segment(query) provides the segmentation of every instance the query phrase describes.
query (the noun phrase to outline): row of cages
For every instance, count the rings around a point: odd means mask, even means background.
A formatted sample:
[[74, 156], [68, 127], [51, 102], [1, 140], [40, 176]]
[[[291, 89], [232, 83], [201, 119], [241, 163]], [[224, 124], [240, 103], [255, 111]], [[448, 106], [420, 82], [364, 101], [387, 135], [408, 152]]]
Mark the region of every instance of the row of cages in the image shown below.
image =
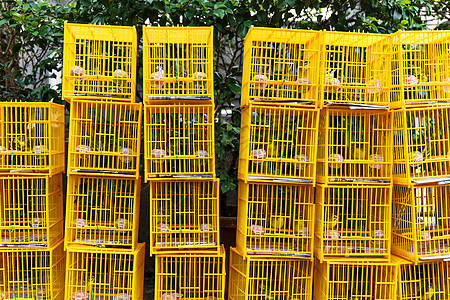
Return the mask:
[[[307, 109], [259, 104], [251, 104], [242, 111], [240, 158], [238, 175], [241, 180], [282, 181], [313, 184], [318, 183], [345, 183], [388, 184], [392, 181], [400, 185], [420, 184], [450, 180], [450, 107], [417, 108], [385, 112], [377, 110], [319, 109]], [[161, 177], [184, 178], [213, 178], [215, 172], [214, 155], [214, 104], [176, 102], [171, 104], [150, 105], [132, 104], [113, 102], [75, 101], [71, 102], [71, 119], [69, 131], [68, 164], [68, 173], [97, 175], [139, 177], [141, 144], [144, 143], [144, 162], [145, 180]], [[50, 103], [3, 102], [0, 106], [0, 170], [2, 174], [20, 173], [32, 175], [38, 173], [53, 175], [64, 170], [64, 107]]]
[[[379, 108], [392, 108], [450, 102], [450, 71], [449, 67], [450, 31], [402, 31], [389, 35], [380, 34], [335, 32], [251, 27], [246, 36], [243, 59], [242, 107], [254, 102], [289, 102], [293, 105], [321, 106], [331, 104], [374, 105]], [[115, 101], [135, 102], [137, 47], [136, 29], [131, 27], [73, 24], [65, 23], [64, 37], [63, 98], [69, 101], [78, 98]], [[213, 27], [143, 27], [143, 91], [145, 104], [156, 100], [168, 100], [177, 99], [213, 101]]]
[[[395, 257], [389, 263], [371, 262], [353, 262], [345, 261], [323, 262], [284, 257], [272, 258], [252, 256], [246, 259], [235, 249], [231, 249], [229, 260], [229, 276], [228, 293], [229, 299], [305, 299], [403, 299], [407, 300], [440, 299], [449, 299], [449, 263], [441, 261], [428, 261], [417, 264]], [[66, 255], [61, 242], [50, 249], [7, 249], [0, 254], [0, 292], [3, 299], [75, 299], [79, 300], [96, 299], [143, 299], [144, 265], [144, 244], [140, 244], [134, 251], [96, 249], [88, 252], [75, 248], [69, 249]], [[225, 251], [222, 245], [220, 252], [215, 254], [189, 254], [159, 255], [155, 256], [155, 299], [224, 299], [225, 281]]]

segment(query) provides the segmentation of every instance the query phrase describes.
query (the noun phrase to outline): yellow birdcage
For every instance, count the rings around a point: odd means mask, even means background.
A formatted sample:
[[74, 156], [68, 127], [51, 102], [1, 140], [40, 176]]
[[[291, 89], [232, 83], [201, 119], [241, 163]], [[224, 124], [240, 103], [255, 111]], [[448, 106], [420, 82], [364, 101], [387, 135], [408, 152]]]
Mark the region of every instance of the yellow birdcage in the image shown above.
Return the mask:
[[321, 82], [320, 95], [321, 104], [324, 106], [329, 105], [341, 105], [362, 106], [383, 109], [389, 108], [389, 100], [391, 85], [391, 74], [390, 70], [392, 46], [392, 36], [383, 34], [379, 34], [350, 32], [332, 32], [322, 31], [321, 50], [321, 71], [320, 78]]
[[305, 109], [288, 107], [280, 105], [279, 107], [257, 104], [250, 104], [242, 110], [240, 148], [238, 178], [244, 181], [250, 180], [267, 181], [281, 181], [297, 183], [315, 183], [316, 171], [316, 161], [318, 126], [318, 109]]
[[259, 28], [251, 26], [245, 39], [241, 99], [241, 106], [244, 107], [253, 102], [264, 102], [268, 105], [272, 102], [287, 102], [293, 106], [318, 106], [318, 91], [320, 80], [319, 76], [320, 46], [320, 33], [316, 31], [289, 29]]
[[196, 252], [207, 251], [219, 251], [220, 242], [219, 237], [219, 179], [151, 179], [150, 184], [150, 254], [162, 253], [166, 254], [183, 252], [194, 249]]
[[145, 112], [144, 120], [145, 128], [144, 148], [145, 158], [145, 179], [147, 182], [150, 178], [161, 177], [177, 177], [200, 178], [211, 177], [215, 176], [215, 166], [214, 159], [215, 155], [214, 142], [214, 105], [201, 103], [197, 102], [189, 104], [177, 102], [177, 103], [162, 105], [145, 105]]
[[60, 300], [64, 299], [65, 279], [65, 260], [66, 258], [62, 241], [48, 249], [7, 248], [1, 250], [0, 257], [0, 298], [4, 300], [30, 299], [39, 300], [51, 299], [54, 300]]
[[450, 185], [437, 185], [415, 186], [410, 188], [401, 186], [394, 186], [392, 222], [393, 248], [394, 253], [411, 261], [417, 262], [423, 260], [450, 258], [450, 208], [448, 202], [450, 198]]
[[74, 24], [65, 22], [64, 27], [64, 36], [62, 88], [63, 99], [70, 102], [75, 99], [88, 99], [92, 101], [108, 101], [135, 102], [136, 84], [137, 36], [135, 27], [85, 24]]
[[64, 106], [51, 103], [9, 102], [0, 102], [0, 173], [9, 173], [18, 172], [29, 175], [34, 174], [37, 172], [52, 175], [64, 171], [65, 166], [64, 157], [65, 116], [64, 111]]
[[378, 184], [390, 184], [392, 180], [392, 113], [375, 110], [322, 109], [320, 116], [319, 127], [317, 169], [317, 182], [321, 183], [346, 184], [351, 183]]
[[142, 104], [129, 104], [113, 102], [94, 102], [73, 100], [71, 104], [71, 112], [69, 138], [68, 174], [86, 174], [108, 176], [122, 176], [139, 177], [139, 160], [141, 140], [141, 118]]
[[384, 261], [389, 260], [391, 252], [391, 218], [392, 186], [378, 186], [372, 185], [368, 186], [356, 185], [347, 186], [339, 185], [323, 185], [319, 184], [316, 189], [315, 254], [321, 261], [328, 259], [360, 259], [378, 261]]
[[209, 27], [143, 27], [143, 89], [144, 103], [151, 104], [153, 100], [202, 100], [212, 103], [214, 98], [213, 46], [213, 26]]
[[240, 180], [239, 185], [236, 245], [237, 250], [245, 257], [249, 255], [286, 255], [302, 257], [313, 257], [314, 214], [314, 203], [315, 195], [313, 186], [303, 185], [294, 185], [274, 183], [245, 183]]
[[229, 265], [230, 272], [229, 276], [228, 293], [229, 299], [234, 300], [267, 299], [292, 299], [303, 300], [312, 299], [313, 279], [313, 270], [314, 262], [309, 259], [306, 260], [292, 257], [250, 256], [246, 259], [234, 248], [230, 248]]
[[393, 35], [392, 58], [392, 79], [391, 108], [399, 108], [423, 106], [427, 107], [434, 104], [450, 103], [450, 31], [440, 31], [400, 31]]
[[374, 262], [346, 261], [325, 261], [321, 264], [316, 258], [314, 273], [314, 299], [323, 300], [347, 300], [372, 299], [376, 300], [397, 299], [398, 265], [393, 262], [384, 263]]
[[65, 300], [71, 300], [109, 299], [120, 300], [143, 300], [144, 270], [144, 256], [145, 244], [141, 243], [134, 250], [112, 249], [107, 249], [97, 248], [88, 250], [74, 246], [68, 247], [67, 252]]
[[155, 281], [154, 300], [196, 299], [209, 300], [225, 300], [225, 251], [222, 245], [219, 253], [202, 254], [194, 253], [184, 253], [167, 255], [158, 254], [155, 259]]
[[68, 185], [66, 217], [65, 244], [67, 246], [74, 244], [89, 246], [123, 247], [127, 246], [133, 249], [137, 246], [139, 219], [140, 187], [140, 179], [112, 177], [84, 176], [72, 175], [68, 177]]
[[51, 177], [47, 176], [23, 176], [13, 175], [0, 178], [0, 247], [45, 247], [50, 248], [63, 237], [63, 207], [62, 174], [60, 173]]
[[407, 186], [414, 184], [419, 184], [448, 181], [450, 180], [450, 106], [402, 109], [394, 112], [394, 124], [393, 128], [394, 146], [394, 183]]
[[393, 261], [398, 264], [399, 271], [397, 291], [399, 300], [429, 300], [448, 299], [448, 268], [448, 263], [440, 261], [434, 261], [422, 262], [417, 264], [393, 255]]

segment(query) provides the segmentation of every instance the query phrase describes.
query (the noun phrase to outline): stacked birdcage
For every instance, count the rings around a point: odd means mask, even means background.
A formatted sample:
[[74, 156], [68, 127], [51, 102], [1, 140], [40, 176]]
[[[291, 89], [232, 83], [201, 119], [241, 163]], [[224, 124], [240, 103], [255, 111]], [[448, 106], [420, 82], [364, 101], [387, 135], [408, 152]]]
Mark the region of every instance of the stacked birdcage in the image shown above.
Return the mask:
[[394, 161], [393, 170], [394, 182], [392, 227], [393, 241], [393, 253], [416, 263], [424, 261], [448, 259], [450, 255], [449, 216], [448, 200], [450, 196], [450, 95], [449, 85], [450, 71], [448, 62], [450, 47], [450, 31], [421, 31], [419, 32], [399, 32], [393, 36], [392, 81], [391, 104], [394, 109], [393, 114]]
[[80, 300], [99, 298], [124, 299], [142, 299], [143, 287], [143, 267], [144, 245], [138, 243], [140, 182], [139, 172], [142, 118], [142, 104], [136, 103], [135, 95], [136, 81], [137, 40], [135, 27], [127, 27], [75, 24], [65, 23], [64, 35], [63, 98], [70, 103], [70, 124], [69, 128], [67, 196], [64, 246], [67, 252], [66, 289], [64, 298]]
[[65, 124], [64, 107], [53, 103], [21, 102], [0, 102], [0, 251], [1, 255], [0, 272], [0, 298], [5, 299], [27, 298], [32, 299], [62, 299], [64, 294], [64, 278], [65, 258], [63, 246], [63, 215], [62, 172], [64, 168], [64, 144]]
[[155, 299], [224, 299], [225, 274], [224, 270], [225, 258], [224, 249], [220, 246], [219, 231], [219, 180], [215, 178], [214, 124], [213, 47], [213, 27], [143, 27], [143, 85], [144, 107], [144, 159], [145, 181], [149, 183], [150, 203], [150, 253], [156, 255], [156, 268]]
[[260, 28], [251, 27], [245, 39], [241, 102], [241, 136], [238, 173], [239, 182], [236, 248], [231, 250], [230, 263], [229, 299], [250, 299], [254, 297], [297, 299], [309, 299], [312, 294], [313, 243], [315, 209], [314, 204], [314, 190], [316, 179], [316, 168], [319, 104], [318, 92], [320, 80], [318, 76], [320, 53], [320, 33], [314, 31]]

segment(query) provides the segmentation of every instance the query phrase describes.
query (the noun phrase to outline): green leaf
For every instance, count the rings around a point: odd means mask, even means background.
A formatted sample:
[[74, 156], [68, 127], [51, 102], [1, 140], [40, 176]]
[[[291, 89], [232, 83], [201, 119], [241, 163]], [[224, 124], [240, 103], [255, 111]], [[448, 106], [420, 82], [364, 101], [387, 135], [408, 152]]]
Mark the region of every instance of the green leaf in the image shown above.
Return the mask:
[[224, 10], [220, 9], [216, 10], [214, 10], [214, 15], [215, 15], [220, 18], [223, 18], [225, 14]]
[[8, 18], [6, 19], [1, 19], [0, 22], [0, 26], [8, 22], [9, 22], [10, 19]]

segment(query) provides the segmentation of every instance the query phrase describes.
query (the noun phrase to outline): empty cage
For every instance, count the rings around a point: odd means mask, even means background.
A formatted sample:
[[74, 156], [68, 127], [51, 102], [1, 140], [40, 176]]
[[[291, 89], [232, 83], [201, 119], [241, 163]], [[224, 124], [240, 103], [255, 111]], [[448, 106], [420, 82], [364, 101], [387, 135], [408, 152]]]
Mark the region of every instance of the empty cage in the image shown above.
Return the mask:
[[253, 102], [287, 102], [294, 106], [318, 106], [319, 68], [320, 52], [320, 33], [315, 31], [251, 27], [245, 37], [241, 102], [242, 108]]
[[277, 106], [279, 107], [257, 104], [251, 104], [242, 110], [239, 164], [238, 175], [240, 180], [279, 181], [302, 183], [315, 183], [318, 124], [318, 109], [306, 109]]
[[394, 143], [394, 183], [404, 185], [431, 183], [436, 182], [450, 180], [450, 106], [439, 106], [441, 107], [413, 108], [394, 111], [394, 125], [393, 129]]
[[143, 299], [144, 267], [144, 244], [139, 244], [134, 251], [129, 250], [109, 249], [105, 250], [100, 248], [93, 250], [86, 251], [76, 247], [70, 247], [67, 251], [66, 277], [65, 300], [109, 299], [122, 300], [128, 299], [139, 300]]
[[151, 254], [162, 252], [165, 254], [170, 253], [184, 252], [188, 249], [198, 252], [205, 251], [219, 251], [219, 179], [181, 179], [177, 180], [167, 179], [152, 179], [150, 183], [150, 250]]
[[317, 167], [317, 182], [321, 183], [346, 184], [350, 183], [379, 184], [390, 184], [392, 180], [392, 117], [391, 113], [378, 110], [356, 110], [334, 109], [323, 109], [320, 114], [319, 129]]
[[213, 51], [213, 26], [209, 27], [143, 27], [143, 85], [144, 103], [150, 104], [154, 100], [171, 100], [175, 99], [194, 100], [205, 100], [212, 104], [214, 97]]
[[229, 269], [230, 271], [228, 289], [228, 298], [234, 300], [267, 299], [292, 299], [307, 300], [312, 299], [313, 272], [314, 264], [313, 260], [288, 257], [266, 257], [250, 256], [245, 260], [236, 249], [230, 248], [230, 263]]
[[367, 259], [384, 261], [389, 260], [391, 252], [391, 218], [392, 186], [366, 186], [318, 185], [316, 191], [315, 255], [319, 260], [347, 258], [363, 260]]
[[74, 99], [88, 99], [92, 101], [110, 101], [135, 102], [137, 47], [137, 36], [135, 27], [83, 24], [73, 24], [65, 22], [64, 27], [64, 47], [62, 88], [63, 98], [70, 102]]
[[322, 59], [321, 71], [323, 72], [320, 76], [321, 84], [320, 99], [323, 105], [373, 105], [377, 108], [388, 108], [390, 103], [389, 100], [391, 84], [391, 71], [390, 73], [392, 39], [391, 35], [365, 33], [347, 32], [330, 32], [324, 31], [322, 35], [321, 47]]
[[65, 254], [62, 241], [47, 249], [26, 249], [14, 248], [2, 249], [0, 256], [0, 292], [1, 298], [6, 300], [25, 299], [30, 299], [41, 300], [45, 299], [60, 300], [64, 299], [65, 279]]
[[314, 273], [314, 299], [338, 299], [342, 300], [349, 299], [372, 299], [376, 300], [397, 299], [398, 265], [394, 262], [385, 263], [367, 262], [347, 262], [343, 261], [339, 262], [326, 262], [320, 263], [316, 259]]
[[158, 254], [155, 258], [155, 294], [154, 299], [162, 300], [169, 299], [212, 299], [221, 300], [225, 299], [225, 251], [223, 245], [218, 253], [207, 254], [187, 253], [172, 255]]
[[442, 299], [448, 299], [448, 280], [447, 276], [448, 272], [448, 263], [441, 261], [435, 261], [422, 262], [418, 264], [409, 261], [393, 255], [393, 261], [399, 264], [398, 286], [398, 300], [414, 300], [431, 299], [435, 300]]
[[450, 185], [439, 185], [418, 186], [414, 186], [410, 188], [401, 186], [394, 186], [392, 226], [393, 242], [393, 252], [398, 255], [415, 262], [422, 260], [450, 258], [450, 204], [447, 202], [450, 197]]
[[181, 103], [177, 103], [162, 105], [146, 105], [144, 118], [145, 128], [145, 145], [144, 149], [145, 157], [145, 177], [146, 181], [151, 178], [160, 177], [181, 177], [196, 178], [213, 177], [215, 174], [215, 166], [214, 159], [215, 155], [214, 142], [214, 109], [213, 104], [202, 104], [197, 102], [189, 104]]
[[449, 64], [450, 58], [450, 31], [400, 31], [393, 35], [392, 58], [392, 81], [391, 108], [400, 108], [421, 106], [426, 107], [432, 104], [437, 104], [450, 103], [450, 68]]
[[65, 165], [64, 159], [65, 155], [64, 143], [65, 137], [65, 119], [64, 106], [51, 103], [7, 102], [2, 102], [0, 105], [0, 173], [18, 172], [19, 171], [23, 174], [35, 174], [36, 172], [51, 175], [64, 171]]
[[67, 197], [65, 245], [80, 244], [87, 246], [127, 247], [134, 248], [137, 244], [139, 221], [140, 185], [140, 180], [131, 178], [86, 176], [71, 175], [68, 179], [68, 190]]
[[94, 102], [73, 100], [71, 104], [71, 118], [69, 136], [68, 174], [74, 174], [87, 173], [95, 175], [112, 176], [122, 176], [139, 177], [139, 160], [141, 140], [141, 116], [142, 104], [129, 104], [113, 102]]
[[62, 173], [51, 177], [45, 176], [18, 176], [0, 177], [0, 246], [7, 247], [51, 247], [57, 243], [63, 236], [63, 208]]
[[269, 183], [246, 183], [239, 181], [238, 216], [236, 246], [238, 251], [244, 256], [255, 254], [262, 255], [286, 255], [302, 257], [313, 257], [313, 247], [315, 198], [314, 187], [307, 185], [297, 185]]

